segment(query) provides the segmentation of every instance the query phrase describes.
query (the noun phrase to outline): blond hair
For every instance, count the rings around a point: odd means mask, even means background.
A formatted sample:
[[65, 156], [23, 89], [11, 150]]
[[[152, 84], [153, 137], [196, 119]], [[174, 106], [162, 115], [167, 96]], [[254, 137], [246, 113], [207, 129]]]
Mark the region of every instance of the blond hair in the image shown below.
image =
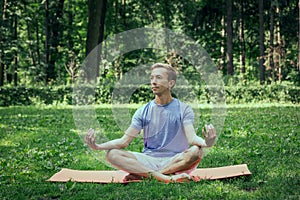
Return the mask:
[[156, 64], [152, 65], [151, 70], [153, 70], [157, 68], [163, 68], [167, 70], [168, 78], [169, 82], [170, 80], [174, 80], [176, 83], [177, 76], [176, 71], [171, 65], [160, 63], [154, 63]]

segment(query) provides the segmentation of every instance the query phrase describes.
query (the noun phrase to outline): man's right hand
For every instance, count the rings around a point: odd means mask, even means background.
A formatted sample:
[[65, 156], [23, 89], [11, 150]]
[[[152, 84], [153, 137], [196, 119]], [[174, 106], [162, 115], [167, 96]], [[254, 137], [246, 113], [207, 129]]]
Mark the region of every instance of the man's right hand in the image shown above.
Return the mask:
[[85, 137], [85, 142], [91, 149], [98, 150], [98, 145], [96, 143], [96, 135], [94, 129], [90, 128], [87, 133]]

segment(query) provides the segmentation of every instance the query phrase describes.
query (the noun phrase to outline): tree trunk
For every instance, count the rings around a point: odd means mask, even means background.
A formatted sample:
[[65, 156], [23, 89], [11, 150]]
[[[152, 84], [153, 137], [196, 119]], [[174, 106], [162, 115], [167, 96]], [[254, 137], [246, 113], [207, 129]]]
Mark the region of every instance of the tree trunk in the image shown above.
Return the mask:
[[[105, 20], [106, 10], [106, 6], [107, 0], [103, 0], [102, 2], [102, 6], [101, 9], [102, 9], [100, 21], [99, 30], [99, 35], [98, 42], [100, 45], [98, 47], [98, 53], [100, 56], [98, 57], [98, 61], [96, 62], [100, 63], [100, 62], [102, 58], [103, 57], [101, 57], [103, 53], [102, 54], [102, 49], [104, 44], [102, 44], [102, 42], [104, 39], [104, 32]], [[99, 67], [99, 65], [97, 65], [97, 69], [96, 74], [98, 78], [100, 72]], [[125, 11], [125, 4], [124, 6], [124, 13]], [[126, 22], [124, 18], [124, 23]], [[125, 0], [124, 1], [125, 3]], [[125, 17], [125, 14], [124, 15]]]
[[[13, 74], [13, 80], [14, 86], [17, 86], [18, 84], [18, 49], [17, 51], [18, 47], [18, 41], [17, 43], [18, 37], [18, 20], [17, 15], [15, 12], [13, 21], [14, 31], [13, 36], [15, 43], [16, 47], [14, 51], [14, 57]], [[14, 11], [17, 12], [17, 10]]]
[[46, 31], [45, 48], [45, 59], [46, 73], [46, 77], [45, 81], [47, 84], [49, 78], [47, 74], [49, 73], [48, 68], [49, 68], [50, 52], [50, 40], [51, 34], [50, 29], [51, 25], [50, 23], [49, 6], [49, 0], [45, 0], [45, 27]]
[[[171, 29], [172, 29], [171, 19], [171, 15], [170, 4], [171, 4], [170, 0], [164, 0], [162, 5], [163, 7], [164, 12], [163, 13], [164, 24], [164, 28]], [[171, 51], [170, 47], [172, 42], [171, 43], [170, 37], [168, 33], [169, 32], [166, 32], [164, 37], [165, 37], [166, 48], [167, 52], [170, 52]]]
[[[87, 32], [86, 49], [86, 56], [88, 56], [92, 51], [99, 43], [103, 41], [104, 31], [104, 27], [106, 8], [106, 0], [99, 1], [95, 0], [89, 0], [88, 3], [88, 28]], [[95, 80], [99, 73], [99, 57], [101, 53], [101, 49], [100, 44], [97, 49], [97, 55], [91, 55], [88, 57], [86, 65], [89, 67], [87, 74], [87, 80], [90, 81]]]
[[62, 30], [61, 25], [59, 20], [61, 19], [63, 14], [64, 0], [59, 0], [57, 5], [55, 8], [56, 12], [54, 17], [51, 17], [50, 30], [50, 54], [49, 61], [47, 66], [46, 75], [46, 79], [47, 83], [51, 81], [57, 80], [56, 79], [56, 72], [55, 68], [56, 60], [58, 60], [58, 47], [60, 43], [61, 38], [61, 34], [60, 34]]
[[[34, 48], [32, 42], [33, 40], [30, 28], [30, 24], [28, 19], [25, 19], [26, 22], [27, 36], [29, 43], [29, 47], [28, 52], [29, 50], [29, 56], [31, 61], [31, 65], [35, 68], [36, 68], [36, 61], [34, 53]], [[27, 6], [27, 5], [26, 1], [23, 1], [24, 9], [24, 13], [27, 13], [28, 17], [29, 15], [31, 19], [32, 17], [30, 13], [30, 11], [28, 11]]]
[[264, 58], [264, 15], [263, 0], [259, 0], [259, 45], [260, 49], [259, 60], [260, 78], [260, 83], [263, 84], [265, 80], [265, 75]]
[[[4, 55], [4, 50], [3, 45], [4, 41], [3, 34], [0, 34], [0, 41], [1, 43], [0, 47], [1, 45], [0, 54], [0, 86], [3, 86], [4, 85], [5, 73], [4, 74], [5, 70], [5, 66], [3, 61]], [[1, 19], [1, 29], [3, 25], [6, 17], [6, 11], [7, 1], [5, 0], [3, 0], [3, 2], [2, 15], [0, 21]]]
[[269, 68], [267, 68], [268, 80], [269, 84], [270, 83], [272, 79], [273, 82], [275, 78], [275, 74], [274, 57], [274, 20], [275, 2], [273, 1], [271, 2], [270, 15], [270, 44], [269, 61]]
[[[114, 3], [114, 32], [119, 32], [118, 19], [119, 7], [119, 3], [118, 1], [120, 0], [115, 0]], [[118, 64], [120, 59], [121, 59], [120, 57], [113, 62], [114, 76], [117, 80], [119, 76], [118, 70], [119, 72], [118, 68], [119, 70]], [[116, 44], [114, 48], [116, 52], [117, 51], [119, 50], [118, 47], [119, 49], [118, 42], [119, 44], [118, 39], [116, 36], [115, 39], [117, 46]]]
[[73, 22], [74, 18], [73, 14], [75, 10], [74, 9], [73, 4], [73, 0], [69, 0], [68, 9], [68, 34], [67, 39], [68, 37], [68, 47], [69, 51], [68, 58], [68, 63], [66, 68], [69, 75], [70, 75], [72, 83], [74, 82], [76, 75], [76, 70], [77, 66], [76, 66], [74, 49], [73, 34]]
[[221, 52], [221, 56], [220, 63], [218, 68], [221, 69], [223, 74], [224, 74], [228, 73], [225, 71], [227, 70], [226, 67], [226, 57], [225, 46], [226, 40], [225, 42], [226, 38], [226, 30], [225, 15], [223, 15], [221, 20], [222, 28], [221, 34], [222, 40]]
[[[2, 59], [1, 57], [0, 60], [0, 87], [4, 85], [4, 62], [3, 64]], [[0, 56], [2, 57], [2, 55]]]
[[299, 0], [298, 5], [298, 60], [297, 64], [299, 72], [300, 74], [300, 0]]
[[71, 0], [69, 0], [68, 11], [68, 27], [69, 25], [68, 30], [68, 43], [69, 51], [72, 52], [73, 52], [74, 44], [72, 37], [73, 33], [73, 18], [74, 20], [73, 12], [75, 13], [75, 9], [73, 10], [73, 1]]
[[281, 61], [282, 47], [281, 31], [280, 24], [280, 11], [279, 7], [276, 7], [276, 14], [278, 17], [276, 24], [276, 34], [277, 46], [275, 50], [276, 55], [275, 56], [275, 63], [276, 69], [278, 80], [281, 84], [282, 80], [282, 74]]
[[122, 12], [121, 13], [122, 21], [124, 29], [126, 29], [126, 0], [122, 0]]
[[240, 1], [241, 6], [240, 11], [240, 38], [239, 36], [241, 46], [240, 63], [241, 67], [241, 71], [240, 71], [243, 77], [246, 71], [246, 47], [245, 40], [244, 23], [244, 1]]
[[39, 33], [40, 35], [39, 30], [39, 21], [37, 18], [35, 21], [36, 24], [35, 29], [36, 41], [36, 45], [35, 49], [36, 47], [37, 59], [37, 63], [40, 68], [41, 66], [41, 59], [42, 61], [40, 50], [40, 40]]
[[[101, 1], [93, 0], [89, 0], [88, 3], [88, 7], [89, 11], [88, 16], [88, 28], [87, 32], [86, 49], [86, 56], [98, 45], [100, 36], [100, 30], [103, 31], [104, 29], [104, 25], [106, 6], [106, 0]], [[102, 36], [103, 38], [103, 32], [102, 34], [101, 32]]]
[[233, 58], [233, 54], [232, 39], [233, 35], [232, 18], [232, 0], [227, 0], [227, 5], [226, 3], [227, 11], [227, 22], [226, 26], [227, 36], [227, 56], [226, 54], [227, 60], [227, 74], [229, 75], [233, 75], [234, 71]]

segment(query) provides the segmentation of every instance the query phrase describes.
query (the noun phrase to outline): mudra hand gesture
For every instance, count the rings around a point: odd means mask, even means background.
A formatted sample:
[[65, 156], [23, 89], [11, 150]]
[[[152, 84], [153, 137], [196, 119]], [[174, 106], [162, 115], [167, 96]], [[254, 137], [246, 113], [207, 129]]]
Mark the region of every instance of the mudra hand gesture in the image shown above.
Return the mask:
[[214, 145], [215, 141], [217, 136], [216, 131], [213, 125], [211, 124], [209, 125], [205, 125], [205, 132], [203, 128], [202, 130], [202, 133], [205, 140], [205, 142], [208, 148], [209, 147], [210, 147]]
[[85, 143], [92, 149], [97, 150], [98, 146], [96, 143], [96, 135], [94, 130], [93, 129], [89, 129], [89, 130], [85, 137]]

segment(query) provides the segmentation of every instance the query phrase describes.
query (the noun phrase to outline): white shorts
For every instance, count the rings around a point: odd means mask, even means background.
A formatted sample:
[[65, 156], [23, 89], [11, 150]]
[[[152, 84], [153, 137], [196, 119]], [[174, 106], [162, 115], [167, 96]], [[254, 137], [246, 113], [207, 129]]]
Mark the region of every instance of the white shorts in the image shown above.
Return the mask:
[[[154, 157], [147, 155], [143, 153], [137, 152], [131, 152], [136, 158], [136, 159], [146, 167], [149, 169], [156, 171], [159, 171], [170, 165], [174, 158], [175, 159], [178, 155], [182, 154], [180, 153], [172, 157]], [[185, 173], [189, 174], [194, 170], [196, 169], [200, 161], [199, 161], [189, 169], [179, 172], [177, 173]]]

